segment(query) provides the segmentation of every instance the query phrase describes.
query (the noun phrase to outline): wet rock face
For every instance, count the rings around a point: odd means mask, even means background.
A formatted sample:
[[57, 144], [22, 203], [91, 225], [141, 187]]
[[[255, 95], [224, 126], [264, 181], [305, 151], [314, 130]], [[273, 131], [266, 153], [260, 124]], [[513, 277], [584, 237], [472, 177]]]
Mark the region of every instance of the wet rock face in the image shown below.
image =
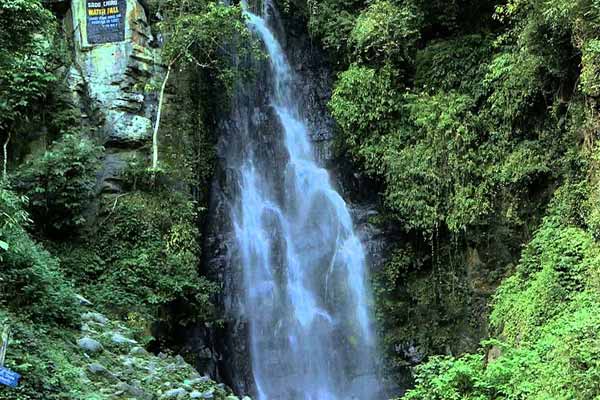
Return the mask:
[[89, 112], [83, 116], [88, 119], [87, 123], [95, 125], [98, 138], [106, 147], [106, 155], [103, 168], [98, 177], [99, 193], [113, 193], [121, 190], [118, 180], [119, 173], [125, 167], [127, 159], [151, 140], [154, 116], [157, 110], [157, 93], [145, 91], [148, 84], [153, 80], [160, 80], [162, 73], [158, 51], [151, 33], [144, 5], [139, 0], [127, 0], [124, 22], [124, 40], [100, 44], [90, 44], [87, 37], [86, 0], [72, 0], [70, 10], [65, 17], [66, 31], [73, 31], [75, 61], [70, 70], [68, 82], [73, 95], [73, 99]]
[[[203, 342], [214, 342], [213, 352], [219, 355], [214, 358], [219, 359], [217, 375], [233, 388], [236, 393], [245, 394], [254, 391], [248, 340], [248, 318], [243, 307], [244, 290], [243, 285], [243, 277], [231, 215], [235, 210], [233, 205], [239, 197], [240, 178], [238, 167], [247, 157], [248, 152], [254, 152], [262, 165], [255, 166], [265, 171], [272, 171], [274, 176], [287, 164], [288, 156], [280, 134], [280, 123], [269, 103], [267, 92], [270, 84], [267, 71], [258, 67], [258, 78], [239, 87], [230, 109], [220, 116], [218, 151], [219, 160], [212, 187], [208, 216], [208, 229], [204, 245], [205, 266], [211, 279], [222, 284], [223, 289], [217, 301], [225, 320], [225, 325], [217, 331], [211, 332]], [[283, 196], [282, 184], [271, 189], [279, 196]]]
[[318, 161], [324, 166], [329, 168], [335, 165], [333, 149], [333, 142], [335, 130], [335, 123], [328, 111], [327, 104], [332, 94], [334, 75], [326, 54], [318, 45], [318, 43], [313, 43], [306, 30], [307, 23], [300, 18], [288, 18], [284, 16], [278, 34], [288, 58], [297, 78], [295, 92], [300, 97], [300, 109], [309, 124], [309, 130]]

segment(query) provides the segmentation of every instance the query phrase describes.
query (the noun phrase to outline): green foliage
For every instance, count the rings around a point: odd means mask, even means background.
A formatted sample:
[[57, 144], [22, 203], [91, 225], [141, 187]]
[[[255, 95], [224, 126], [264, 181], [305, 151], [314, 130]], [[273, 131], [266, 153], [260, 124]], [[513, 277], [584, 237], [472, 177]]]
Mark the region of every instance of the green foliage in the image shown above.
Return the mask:
[[[523, 245], [537, 229], [556, 188], [562, 186], [543, 225], [523, 254], [518, 273], [505, 282], [496, 299], [493, 326], [504, 331], [504, 358], [488, 366], [484, 356], [468, 356], [463, 359], [437, 359], [418, 373], [419, 386], [411, 398], [436, 399], [549, 398], [586, 398], [569, 388], [549, 389], [552, 381], [568, 383], [540, 362], [550, 353], [539, 344], [549, 337], [544, 321], [566, 317], [587, 279], [586, 272], [596, 260], [590, 253], [600, 230], [596, 182], [598, 159], [594, 146], [597, 123], [599, 5], [592, 1], [517, 0], [496, 6], [490, 1], [389, 1], [363, 2], [310, 2], [309, 26], [314, 37], [322, 41], [345, 71], [339, 73], [329, 107], [339, 126], [340, 156], [349, 155], [358, 170], [366, 174], [382, 197], [386, 226], [402, 231], [403, 243], [376, 279], [377, 315], [383, 329], [383, 345], [390, 353], [393, 368], [407, 363], [402, 345], [413, 344], [424, 354], [471, 352], [485, 331], [486, 303], [504, 274], [513, 270]], [[592, 372], [580, 381], [589, 399]], [[532, 375], [517, 376], [510, 369], [532, 367]], [[572, 378], [575, 370], [565, 366], [559, 373]], [[563, 357], [553, 353], [552, 362], [562, 365]], [[561, 332], [561, 340], [569, 340], [576, 333]], [[560, 397], [560, 389], [571, 395]]]
[[579, 213], [588, 214], [585, 210], [581, 210], [581, 204], [585, 204], [585, 193], [581, 192], [580, 185], [567, 185], [558, 191], [553, 201], [548, 215], [533, 239], [525, 249], [517, 273], [507, 279], [499, 289], [494, 302], [494, 310], [490, 318], [493, 326], [499, 329], [503, 338], [512, 343], [534, 341], [540, 337], [540, 328], [570, 307], [572, 302], [586, 287], [586, 282], [590, 277], [590, 273], [596, 273], [600, 254], [592, 236], [580, 225], [573, 225], [579, 223], [586, 223], [577, 217]]
[[320, 39], [325, 49], [335, 54], [339, 54], [341, 58], [350, 52], [350, 37], [355, 25], [356, 17], [356, 11], [361, 9], [364, 5], [364, 0], [306, 0], [309, 16], [308, 29], [313, 37]]
[[492, 55], [492, 46], [488, 37], [478, 34], [473, 34], [452, 39], [440, 40], [432, 42], [425, 48], [417, 52], [415, 79], [414, 86], [428, 92], [457, 90], [463, 93], [472, 93], [477, 96], [482, 89], [478, 85], [486, 74], [489, 61]]
[[598, 288], [600, 273], [600, 248], [588, 232], [580, 226], [574, 225], [573, 216], [579, 214], [582, 193], [578, 185], [567, 185], [559, 191], [543, 224], [524, 251], [516, 273], [503, 282], [496, 294], [490, 322], [504, 342], [494, 341], [482, 344], [488, 348], [486, 363], [482, 355], [467, 355], [461, 358], [433, 358], [426, 364], [416, 369], [417, 387], [404, 398], [430, 400], [463, 399], [495, 399], [500, 398], [541, 400], [550, 398], [591, 399], [600, 395], [598, 380], [600, 373], [600, 342], [596, 334], [600, 321], [600, 300]]
[[161, 5], [167, 16], [166, 20], [158, 26], [169, 38], [163, 50], [163, 56], [168, 64], [192, 65], [206, 71], [228, 88], [232, 87], [240, 70], [233, 65], [231, 59], [233, 54], [242, 57], [250, 52], [256, 50], [248, 30], [244, 22], [241, 6], [230, 6], [217, 2], [193, 2], [185, 0], [173, 0]]
[[581, 89], [583, 93], [589, 96], [597, 97], [600, 96], [600, 40], [596, 39], [593, 39], [586, 43], [584, 48], [582, 49], [583, 53], [582, 60], [583, 69], [581, 75]]
[[[366, 57], [359, 52], [355, 57], [357, 62], [339, 76], [330, 105], [331, 110], [342, 131], [343, 148], [363, 169], [384, 182], [385, 204], [407, 230], [415, 229], [427, 232], [446, 228], [455, 233], [488, 223], [490, 217], [501, 211], [515, 224], [524, 224], [524, 219], [515, 212], [533, 182], [554, 180], [574, 165], [565, 165], [565, 155], [576, 145], [577, 127], [564, 124], [571, 117], [562, 106], [564, 99], [563, 91], [572, 81], [574, 50], [568, 39], [569, 29], [561, 28], [558, 22], [567, 15], [580, 12], [570, 8], [552, 8], [554, 14], [529, 16], [529, 11], [512, 11], [513, 15], [527, 15], [526, 22], [517, 24], [518, 35], [503, 35], [494, 54], [493, 37], [473, 34], [431, 42], [417, 53], [414, 81], [399, 76], [398, 71], [410, 71], [411, 57], [395, 57], [398, 48], [394, 43], [406, 46], [400, 53], [407, 55], [416, 44], [418, 20], [411, 20], [421, 12], [407, 3], [398, 6], [388, 2], [374, 2], [361, 11], [350, 36], [368, 52], [372, 48], [377, 56]], [[405, 25], [411, 27], [412, 40], [394, 40], [396, 34], [403, 35]], [[550, 35], [554, 51], [541, 43], [545, 35]], [[405, 21], [387, 24], [395, 16]], [[391, 24], [399, 29], [383, 32]]]
[[55, 78], [48, 70], [48, 65], [52, 56], [52, 48], [51, 44], [55, 29], [54, 20], [50, 12], [44, 8], [39, 0], [7, 0], [0, 3], [0, 24], [4, 27], [0, 35], [0, 131], [4, 131], [14, 129], [14, 124], [23, 122], [31, 117], [28, 111], [32, 103], [43, 99], [46, 93], [46, 89]]
[[483, 361], [481, 356], [477, 355], [471, 355], [455, 360], [449, 357], [432, 357], [429, 362], [421, 366], [417, 367], [417, 378], [416, 376], [417, 389], [408, 393], [404, 398], [410, 400], [442, 400], [459, 399], [480, 400], [485, 398], [478, 394], [472, 396], [470, 393], [481, 384], [480, 379], [481, 371], [483, 368]]
[[354, 27], [350, 34], [350, 41], [358, 60], [367, 62], [372, 61], [380, 61], [393, 62], [399, 65], [411, 66], [414, 58], [415, 45], [419, 35], [420, 19], [416, 7], [409, 5], [398, 6], [387, 0], [379, 0], [371, 4], [357, 19]]
[[[179, 314], [163, 315], [162, 311], [175, 302], [183, 302], [189, 310], [184, 314], [191, 320], [213, 318], [212, 297], [217, 288], [198, 274], [199, 256], [199, 232], [196, 226], [195, 204], [183, 193], [158, 190], [153, 192], [136, 191], [107, 200], [103, 206], [96, 234], [85, 244], [56, 249], [62, 254], [64, 271], [81, 287], [85, 287], [84, 293], [97, 304], [101, 304], [109, 312], [125, 317], [136, 313], [147, 319], [179, 318]], [[186, 323], [184, 319], [177, 323]]]
[[334, 117], [342, 129], [344, 144], [353, 158], [365, 166], [367, 170], [373, 173], [380, 168], [379, 144], [383, 135], [397, 126], [401, 110], [400, 95], [393, 90], [397, 76], [391, 68], [385, 68], [381, 71], [356, 65], [352, 65], [348, 70], [340, 74], [329, 107]]
[[72, 288], [60, 271], [58, 259], [53, 257], [30, 237], [25, 228], [30, 222], [27, 213], [22, 210], [27, 198], [18, 196], [2, 185], [0, 192], [0, 238], [6, 245], [0, 252], [0, 305], [10, 308], [23, 315], [28, 316], [38, 321], [73, 324], [76, 319], [76, 299]]
[[504, 122], [509, 129], [514, 126], [519, 129], [519, 124], [523, 125], [537, 102], [543, 101], [542, 92], [542, 86], [543, 82], [540, 78], [540, 69], [544, 63], [543, 58], [517, 53], [506, 52], [496, 55], [490, 64], [489, 70], [482, 85], [492, 92], [487, 99], [491, 116], [500, 122]]
[[[497, 69], [496, 60], [488, 68], [484, 58], [491, 56], [488, 47], [475, 54], [469, 48], [481, 43], [481, 37], [469, 37], [451, 42], [438, 43], [420, 53], [416, 81], [423, 91], [408, 92], [398, 84], [398, 77], [389, 64], [379, 70], [354, 65], [340, 75], [329, 106], [343, 133], [344, 148], [367, 172], [382, 177], [385, 183], [385, 203], [407, 229], [418, 229], [430, 232], [439, 227], [448, 227], [453, 233], [484, 222], [491, 211], [498, 207], [491, 201], [500, 191], [512, 197], [527, 183], [553, 174], [551, 166], [567, 148], [559, 137], [548, 137], [546, 146], [530, 140], [514, 141], [505, 130], [513, 126], [516, 115], [525, 115], [530, 108], [518, 108], [518, 102], [509, 102], [514, 86], [507, 87], [509, 79], [499, 77], [500, 87], [494, 89], [488, 101], [503, 104], [480, 108], [480, 100], [493, 85], [490, 74]], [[497, 109], [511, 119], [507, 125], [498, 124]], [[473, 55], [466, 67], [464, 58], [453, 58], [465, 51]], [[473, 79], [465, 81], [458, 78], [466, 72]], [[510, 205], [517, 198], [504, 203]], [[521, 87], [518, 93], [524, 93]]]
[[409, 116], [407, 124], [408, 131], [398, 133], [389, 137], [383, 159], [387, 184], [386, 203], [405, 223], [408, 229], [415, 228], [427, 231], [432, 231], [443, 223], [453, 231], [457, 231], [475, 223], [488, 212], [490, 205], [486, 197], [490, 186], [482, 178], [482, 158], [486, 156], [481, 145], [481, 137], [477, 130], [471, 110], [473, 103], [472, 99], [466, 96], [449, 93], [441, 93], [435, 96], [415, 95], [407, 95], [405, 109]]
[[99, 165], [99, 157], [101, 148], [84, 136], [73, 134], [66, 134], [51, 146], [51, 147], [42, 157], [33, 159], [19, 170], [14, 179], [20, 190], [30, 198], [28, 209], [37, 225], [45, 234], [50, 235], [68, 236], [75, 233], [74, 229], [82, 226], [86, 222], [83, 213], [94, 194], [96, 179], [95, 175]]
[[405, 69], [411, 60], [419, 38], [429, 40], [445, 36], [469, 34], [480, 29], [488, 29], [492, 22], [493, 7], [495, 2], [487, 0], [454, 0], [450, 1], [436, 0], [386, 0], [376, 1], [354, 0], [306, 0], [301, 2], [306, 4], [309, 31], [312, 37], [321, 41], [324, 48], [330, 52], [336, 65], [342, 67], [359, 59], [377, 61], [394, 59], [405, 63]]

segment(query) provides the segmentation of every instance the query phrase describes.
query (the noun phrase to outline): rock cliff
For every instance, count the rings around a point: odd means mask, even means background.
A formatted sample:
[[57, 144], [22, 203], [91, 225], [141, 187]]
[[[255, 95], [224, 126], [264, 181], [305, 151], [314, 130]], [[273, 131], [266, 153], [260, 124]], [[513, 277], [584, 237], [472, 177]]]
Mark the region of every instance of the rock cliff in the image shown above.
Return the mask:
[[155, 89], [160, 81], [164, 71], [160, 64], [159, 43], [151, 33], [146, 6], [137, 0], [120, 1], [123, 14], [123, 40], [103, 43], [91, 43], [89, 36], [92, 21], [87, 15], [86, 0], [73, 0], [63, 19], [64, 31], [72, 33], [73, 62], [68, 73], [68, 83], [74, 99], [81, 106], [83, 121], [94, 129], [96, 138], [105, 146], [106, 151], [98, 183], [99, 193], [113, 193], [121, 191], [118, 175], [131, 157], [140, 156], [139, 150], [148, 145], [152, 134], [153, 120], [157, 110], [157, 95]]

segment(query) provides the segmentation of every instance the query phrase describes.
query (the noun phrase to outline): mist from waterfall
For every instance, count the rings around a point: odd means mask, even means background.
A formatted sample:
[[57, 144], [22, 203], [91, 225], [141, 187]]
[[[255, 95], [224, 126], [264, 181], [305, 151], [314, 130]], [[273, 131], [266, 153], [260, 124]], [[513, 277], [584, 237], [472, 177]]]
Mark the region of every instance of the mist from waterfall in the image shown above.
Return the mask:
[[302, 117], [293, 91], [294, 75], [286, 56], [270, 25], [276, 13], [271, 2], [265, 2], [261, 13], [246, 12], [249, 27], [260, 37], [269, 56], [272, 79], [269, 100], [280, 124], [279, 129], [287, 154], [287, 164], [279, 170], [266, 171], [257, 151], [249, 146], [236, 174], [239, 186], [238, 198], [231, 211], [244, 283], [243, 307], [249, 321], [249, 341], [252, 371], [258, 400], [375, 400], [380, 388], [375, 373], [375, 341], [369, 309], [371, 300], [368, 288], [365, 251], [354, 230], [352, 218], [345, 202], [333, 187], [328, 172], [319, 166], [315, 158], [306, 122]]

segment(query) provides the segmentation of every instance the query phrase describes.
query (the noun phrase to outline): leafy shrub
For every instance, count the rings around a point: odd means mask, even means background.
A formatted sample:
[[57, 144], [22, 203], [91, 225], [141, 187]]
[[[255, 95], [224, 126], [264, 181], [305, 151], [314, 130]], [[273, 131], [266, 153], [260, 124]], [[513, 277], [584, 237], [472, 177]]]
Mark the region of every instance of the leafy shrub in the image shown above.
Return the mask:
[[86, 295], [96, 303], [104, 306], [108, 311], [124, 317], [137, 313], [147, 318], [170, 319], [161, 315], [162, 310], [179, 300], [191, 309], [187, 314], [190, 319], [209, 319], [213, 317], [211, 299], [217, 288], [198, 274], [199, 258], [199, 232], [196, 226], [195, 206], [184, 193], [159, 191], [152, 192], [131, 192], [106, 201], [103, 206], [96, 234], [89, 239], [89, 243], [56, 249], [62, 253], [66, 273], [85, 289]]
[[77, 319], [75, 295], [71, 286], [65, 279], [60, 270], [58, 260], [53, 257], [38, 244], [33, 241], [24, 228], [29, 222], [28, 216], [22, 209], [26, 199], [17, 196], [5, 187], [0, 187], [0, 240], [6, 244], [6, 250], [0, 250], [0, 302], [23, 315], [27, 315], [38, 321], [73, 324]]
[[548, 219], [525, 250], [518, 272], [506, 280], [497, 292], [494, 311], [491, 316], [492, 325], [500, 329], [503, 337], [510, 341], [526, 341], [535, 340], [540, 333], [537, 329], [564, 311], [577, 293], [585, 288], [585, 282], [591, 263], [599, 262], [590, 236], [580, 228], [570, 227], [562, 227]]
[[14, 178], [19, 190], [28, 196], [30, 200], [28, 208], [38, 228], [48, 235], [68, 235], [74, 233], [74, 229], [82, 226], [85, 222], [83, 212], [94, 194], [96, 179], [95, 175], [99, 165], [100, 147], [96, 145], [89, 139], [80, 135], [66, 134], [52, 145], [52, 146], [42, 157], [34, 159], [21, 168]]
[[54, 33], [54, 20], [51, 13], [43, 7], [39, 0], [5, 0], [0, 5], [0, 23], [4, 28], [0, 34], [0, 129], [14, 128], [14, 124], [26, 120], [30, 117], [27, 112], [32, 103], [44, 97], [48, 86], [56, 78], [47, 70], [47, 65], [52, 55], [51, 37]]
[[379, 0], [369, 5], [367, 9], [360, 14], [350, 35], [350, 40], [358, 60], [386, 62], [393, 62], [397, 65], [409, 67], [413, 63], [416, 42], [419, 37], [420, 16], [417, 8], [408, 4], [397, 6], [388, 0]]
[[600, 395], [598, 380], [600, 373], [600, 340], [596, 334], [600, 321], [600, 294], [598, 287], [600, 272], [600, 247], [584, 229], [572, 225], [574, 210], [568, 206], [578, 207], [565, 187], [553, 203], [549, 215], [524, 251], [516, 273], [504, 282], [497, 291], [490, 320], [502, 341], [495, 340], [482, 343], [488, 352], [456, 358], [434, 358], [416, 369], [416, 387], [404, 398], [432, 400], [469, 399], [495, 399], [500, 398], [541, 400], [550, 398], [591, 399]]
[[408, 400], [439, 400], [462, 399], [485, 399], [479, 395], [473, 395], [472, 393], [476, 387], [480, 384], [481, 374], [483, 367], [483, 361], [481, 355], [470, 355], [456, 360], [450, 357], [432, 357], [429, 362], [416, 368], [416, 378], [417, 388], [407, 394], [404, 398]]
[[329, 107], [334, 117], [342, 130], [344, 146], [353, 158], [372, 172], [381, 168], [379, 148], [384, 135], [397, 129], [402, 111], [402, 97], [396, 90], [396, 73], [390, 68], [385, 68], [381, 71], [371, 68], [356, 65], [352, 65], [348, 70], [340, 74]]
[[415, 87], [429, 92], [436, 91], [447, 91], [458, 90], [464, 93], [472, 93], [476, 97], [482, 89], [478, 86], [487, 71], [488, 64], [492, 56], [492, 46], [489, 38], [482, 35], [475, 34], [456, 38], [436, 41], [430, 43], [423, 49], [418, 51], [416, 57]]
[[409, 116], [404, 132], [395, 134], [388, 139], [383, 157], [387, 187], [386, 194], [386, 204], [406, 225], [407, 229], [415, 228], [431, 232], [436, 226], [445, 225], [455, 232], [468, 225], [472, 225], [487, 214], [490, 208], [488, 197], [489, 184], [482, 179], [483, 166], [486, 148], [480, 144], [481, 139], [472, 112], [473, 101], [470, 97], [451, 93], [443, 93], [434, 96], [418, 95], [407, 95], [405, 109]]
[[356, 21], [357, 13], [364, 5], [364, 0], [307, 0], [309, 15], [308, 29], [312, 36], [321, 40], [325, 49], [331, 51], [331, 53], [339, 58], [343, 59], [346, 54], [350, 53], [350, 37]]
[[544, 61], [541, 57], [522, 53], [504, 52], [496, 55], [491, 62], [482, 86], [491, 93], [487, 99], [491, 115], [511, 128], [519, 123], [523, 123], [536, 104], [543, 100], [543, 91], [542, 68]]

